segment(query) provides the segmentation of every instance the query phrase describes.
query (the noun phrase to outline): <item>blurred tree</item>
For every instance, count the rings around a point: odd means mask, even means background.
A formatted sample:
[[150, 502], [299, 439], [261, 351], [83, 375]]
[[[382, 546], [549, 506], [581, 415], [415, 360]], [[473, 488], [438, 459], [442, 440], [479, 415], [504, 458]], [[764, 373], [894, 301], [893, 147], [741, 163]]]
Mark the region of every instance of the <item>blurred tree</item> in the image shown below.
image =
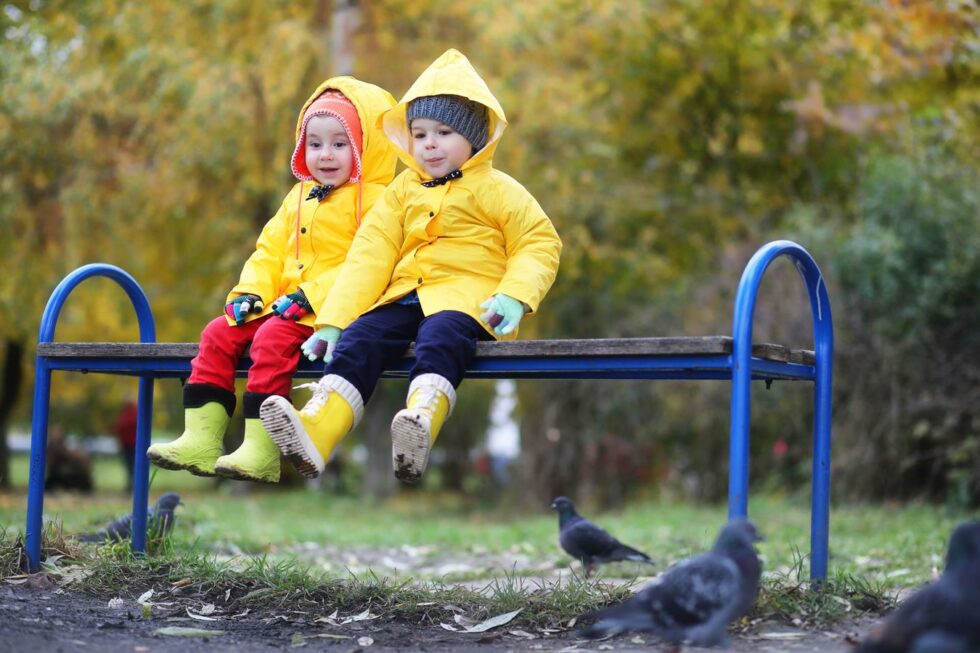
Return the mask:
[[[510, 124], [494, 163], [526, 185], [552, 217], [566, 245], [558, 282], [523, 336], [576, 337], [727, 333], [737, 276], [754, 247], [795, 230], [819, 261], [835, 259], [843, 235], [871, 209], [867, 196], [891, 175], [871, 159], [915, 161], [922, 142], [900, 138], [915, 119], [939, 120], [962, 152], [976, 151], [976, 11], [966, 2], [728, 0], [720, 4], [685, 0], [556, 0], [548, 2], [361, 0], [358, 21], [341, 24], [351, 2], [320, 0], [308, 6], [277, 0], [258, 4], [241, 0], [127, 3], [122, 2], [8, 2], [0, 15], [0, 238], [8, 247], [0, 282], [1, 340], [30, 343], [48, 292], [67, 271], [93, 260], [109, 261], [131, 272], [145, 286], [155, 310], [160, 340], [190, 341], [218, 310], [258, 232], [291, 181], [288, 166], [296, 112], [311, 87], [350, 60], [354, 74], [401, 94], [424, 67], [449, 46], [469, 55], [506, 109]], [[667, 478], [707, 499], [723, 492], [725, 471], [712, 453], [726, 442], [725, 388], [719, 385], [604, 383], [521, 383], [527, 470], [556, 469], [534, 485], [543, 496], [567, 486], [569, 475], [587, 475], [596, 500], [613, 504], [649, 478]], [[136, 330], [124, 295], [95, 280], [79, 289], [59, 325], [59, 339], [133, 339]], [[809, 438], [805, 393], [775, 388], [754, 415], [753, 471], [764, 471], [768, 446], [791, 425]], [[765, 286], [786, 298], [760, 308], [758, 332], [804, 347], [810, 338], [805, 301], [789, 270]], [[108, 381], [91, 377], [84, 383], [60, 384], [56, 399], [94, 426], [124, 394]], [[624, 443], [649, 462], [645, 472], [623, 474], [614, 451]], [[882, 308], [843, 277], [830, 281], [864, 312]], [[838, 392], [871, 399], [870, 386], [839, 373]], [[896, 348], [865, 351], [890, 359], [903, 351], [894, 331], [875, 334]], [[454, 415], [463, 434], [477, 433], [486, 415]], [[178, 401], [158, 402], [157, 425], [176, 420]], [[976, 179], [975, 154], [951, 159], [949, 165]], [[898, 297], [916, 277], [887, 275]], [[892, 260], [854, 253], [855, 269]], [[918, 325], [938, 338], [947, 328], [931, 317]], [[837, 440], [860, 437], [851, 424], [839, 423]], [[799, 228], [802, 214], [815, 216], [811, 231]], [[874, 192], [886, 208], [894, 194]], [[966, 432], [954, 425], [943, 443]], [[914, 309], [935, 317], [934, 306]], [[950, 324], [965, 323], [955, 310]]]

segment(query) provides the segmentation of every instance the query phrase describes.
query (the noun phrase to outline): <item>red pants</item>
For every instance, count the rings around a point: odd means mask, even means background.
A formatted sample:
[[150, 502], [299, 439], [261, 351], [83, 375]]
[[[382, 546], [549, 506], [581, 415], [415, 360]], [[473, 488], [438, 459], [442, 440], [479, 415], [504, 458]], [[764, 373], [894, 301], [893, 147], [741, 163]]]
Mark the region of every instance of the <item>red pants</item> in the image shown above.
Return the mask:
[[235, 370], [238, 360], [251, 342], [250, 355], [253, 363], [248, 373], [246, 391], [254, 393], [275, 394], [289, 397], [292, 378], [298, 366], [300, 354], [300, 346], [313, 332], [312, 328], [290, 320], [284, 320], [271, 314], [238, 326], [229, 326], [224, 316], [216, 318], [205, 327], [201, 334], [199, 353], [191, 362], [192, 370], [188, 383], [213, 385], [234, 393]]

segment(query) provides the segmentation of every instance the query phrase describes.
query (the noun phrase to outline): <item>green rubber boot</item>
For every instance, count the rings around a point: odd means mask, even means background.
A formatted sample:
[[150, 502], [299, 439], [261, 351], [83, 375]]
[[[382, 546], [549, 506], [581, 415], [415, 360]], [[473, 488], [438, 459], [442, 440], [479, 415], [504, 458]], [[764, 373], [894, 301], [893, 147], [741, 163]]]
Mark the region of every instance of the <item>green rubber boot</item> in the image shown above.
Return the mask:
[[223, 438], [230, 418], [224, 406], [217, 402], [209, 402], [197, 408], [185, 408], [185, 430], [181, 436], [172, 442], [152, 445], [147, 451], [148, 458], [159, 467], [172, 470], [186, 470], [197, 476], [215, 476], [215, 462], [222, 453]]
[[217, 475], [238, 480], [269, 483], [278, 483], [280, 476], [280, 453], [278, 448], [269, 436], [259, 418], [245, 419], [244, 443], [234, 452], [220, 457], [215, 464], [215, 471]]

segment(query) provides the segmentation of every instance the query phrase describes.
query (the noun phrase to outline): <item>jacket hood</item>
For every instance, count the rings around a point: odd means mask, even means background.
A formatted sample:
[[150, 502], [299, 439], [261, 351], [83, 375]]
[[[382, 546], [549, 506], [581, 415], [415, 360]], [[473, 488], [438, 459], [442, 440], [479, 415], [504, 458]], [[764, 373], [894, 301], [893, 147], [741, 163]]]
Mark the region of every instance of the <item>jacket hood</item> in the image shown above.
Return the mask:
[[429, 176], [411, 154], [411, 142], [407, 114], [408, 103], [417, 98], [435, 95], [455, 95], [465, 97], [488, 107], [489, 122], [488, 131], [489, 136], [487, 144], [461, 166], [464, 171], [485, 162], [490, 162], [507, 123], [503, 109], [483, 79], [463, 54], [454, 49], [449, 49], [437, 59], [423, 72], [397, 104], [383, 113], [380, 118], [380, 125], [397, 150], [398, 157], [411, 169], [424, 179]]
[[397, 155], [394, 147], [379, 126], [380, 116], [395, 104], [394, 97], [382, 88], [349, 76], [337, 76], [322, 82], [302, 106], [297, 121], [295, 138], [298, 143], [302, 133], [304, 115], [309, 106], [326, 90], [333, 89], [341, 92], [352, 102], [358, 113], [362, 130], [362, 151], [361, 155], [363, 183], [372, 183], [388, 184], [394, 177]]

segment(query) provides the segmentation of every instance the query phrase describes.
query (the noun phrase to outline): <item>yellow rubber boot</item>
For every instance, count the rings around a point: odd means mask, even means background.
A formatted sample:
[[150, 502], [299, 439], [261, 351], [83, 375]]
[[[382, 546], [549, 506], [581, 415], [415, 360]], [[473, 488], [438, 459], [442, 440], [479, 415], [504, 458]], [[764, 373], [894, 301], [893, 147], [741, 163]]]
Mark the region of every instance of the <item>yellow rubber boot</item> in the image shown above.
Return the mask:
[[363, 414], [363, 400], [358, 390], [345, 379], [337, 375], [327, 375], [315, 383], [302, 385], [297, 387], [312, 387], [314, 395], [301, 410], [297, 411], [285, 397], [271, 396], [263, 402], [260, 411], [261, 419], [271, 438], [282, 454], [304, 477], [315, 478], [322, 473], [325, 463], [335, 448], [360, 420]]
[[218, 458], [215, 464], [215, 473], [219, 476], [240, 480], [269, 483], [277, 483], [280, 478], [280, 451], [258, 418], [245, 419], [245, 428], [243, 444], [234, 452]]
[[222, 453], [223, 438], [230, 418], [224, 406], [218, 402], [209, 402], [199, 407], [185, 409], [185, 430], [179, 438], [171, 442], [152, 445], [147, 451], [148, 458], [159, 467], [172, 470], [186, 470], [197, 476], [215, 476], [215, 462]]
[[452, 412], [456, 398], [455, 390], [450, 382], [440, 375], [430, 373], [420, 375], [413, 380], [408, 391], [407, 407], [396, 414], [391, 425], [393, 471], [397, 479], [407, 483], [419, 483], [426, 469], [431, 449], [445, 421]]

